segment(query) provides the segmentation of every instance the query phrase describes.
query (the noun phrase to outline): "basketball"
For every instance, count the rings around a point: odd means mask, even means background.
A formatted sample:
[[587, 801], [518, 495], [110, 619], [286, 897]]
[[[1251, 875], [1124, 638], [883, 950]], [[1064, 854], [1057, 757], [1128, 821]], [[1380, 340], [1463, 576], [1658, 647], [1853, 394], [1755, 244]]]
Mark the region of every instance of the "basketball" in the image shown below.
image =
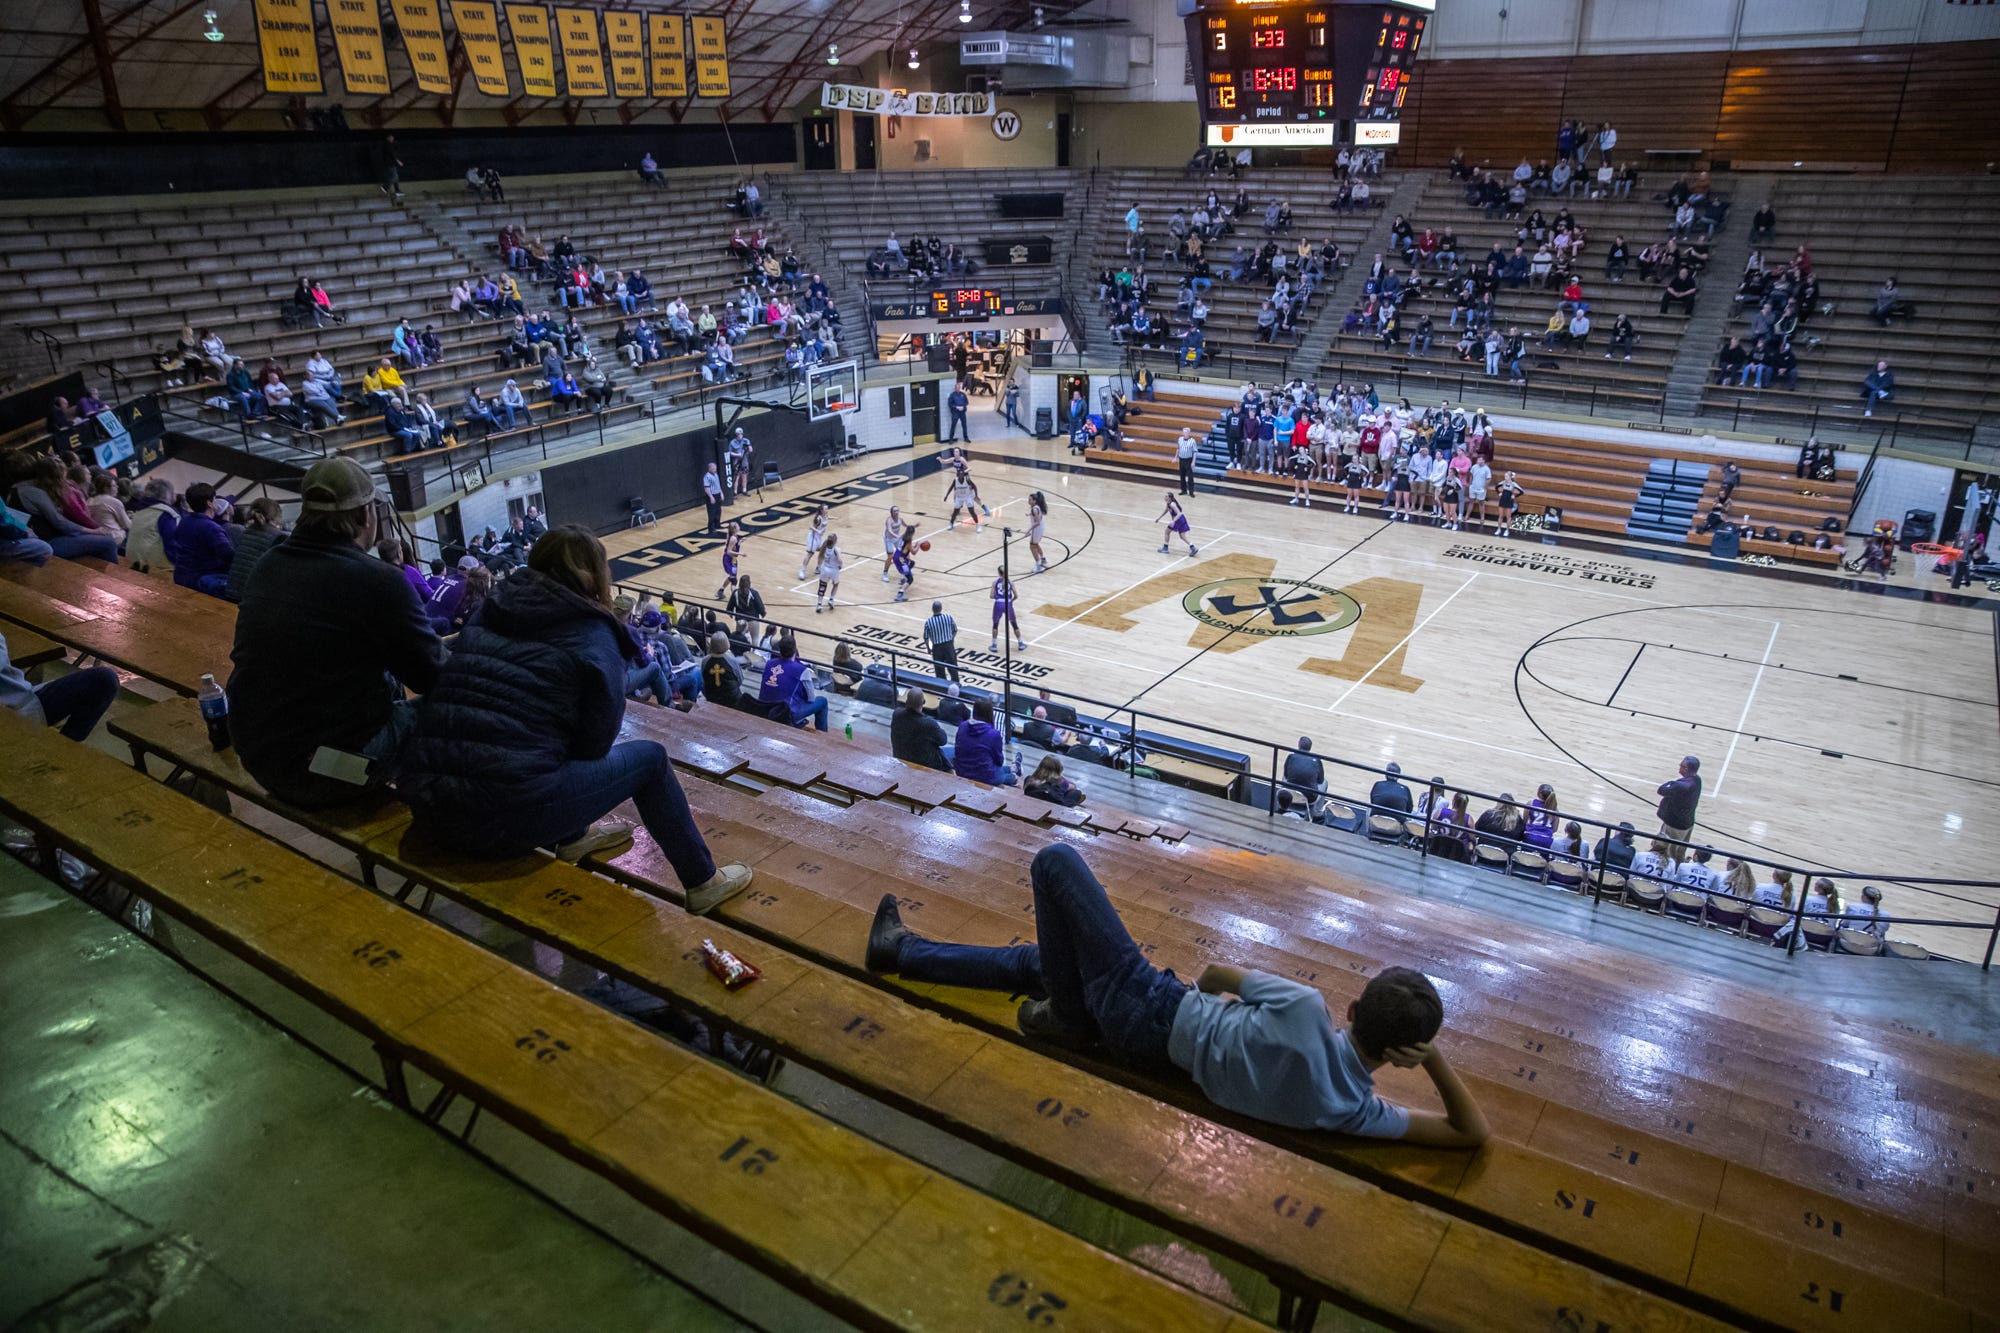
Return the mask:
[[931, 549], [931, 543], [927, 540], [923, 540], [918, 543], [917, 550], [926, 552]]

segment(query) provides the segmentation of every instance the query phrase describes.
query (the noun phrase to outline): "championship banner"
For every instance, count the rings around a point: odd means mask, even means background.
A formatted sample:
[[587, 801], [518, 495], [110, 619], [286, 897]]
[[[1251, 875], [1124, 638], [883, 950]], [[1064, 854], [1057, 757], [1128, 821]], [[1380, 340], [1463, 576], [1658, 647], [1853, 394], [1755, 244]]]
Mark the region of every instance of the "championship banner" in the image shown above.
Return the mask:
[[425, 93], [449, 95], [452, 90], [449, 64], [438, 0], [392, 0], [391, 9], [399, 28], [418, 89]]
[[723, 18], [696, 16], [691, 18], [696, 75], [696, 96], [702, 98], [725, 99], [730, 96], [730, 83]]
[[318, 94], [323, 92], [311, 0], [256, 0], [255, 9], [265, 88], [268, 92], [294, 94]]
[[651, 60], [652, 92], [655, 98], [679, 98], [688, 96], [686, 32], [683, 15], [648, 14]]
[[624, 11], [608, 11], [603, 14], [613, 93], [620, 98], [644, 98], [647, 90], [645, 52], [643, 43], [641, 18], [640, 14]]
[[924, 117], [989, 117], [995, 114], [996, 101], [990, 93], [938, 93], [883, 89], [863, 86], [822, 83], [822, 108], [865, 114]]
[[461, 44], [478, 91], [489, 96], [508, 97], [511, 92], [498, 25], [498, 11], [492, 0], [452, 0], [451, 11]]
[[385, 96], [391, 89], [377, 0], [328, 0], [328, 8], [345, 91], [350, 96]]
[[609, 97], [598, 28], [598, 15], [596, 10], [557, 7], [555, 13], [562, 50], [567, 92], [570, 97]]
[[548, 12], [541, 4], [509, 4], [504, 6], [518, 66], [522, 76], [525, 94], [532, 97], [555, 98], [558, 94], [555, 72], [553, 49]]

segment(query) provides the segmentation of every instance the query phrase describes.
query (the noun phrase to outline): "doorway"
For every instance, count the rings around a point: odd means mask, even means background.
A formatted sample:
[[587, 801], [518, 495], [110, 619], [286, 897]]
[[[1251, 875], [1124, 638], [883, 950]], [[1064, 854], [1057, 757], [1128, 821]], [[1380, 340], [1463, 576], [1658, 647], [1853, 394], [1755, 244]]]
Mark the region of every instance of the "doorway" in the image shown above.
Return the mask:
[[1055, 165], [1059, 168], [1068, 168], [1071, 164], [1072, 115], [1068, 112], [1056, 113], [1054, 124], [1056, 161]]
[[874, 171], [877, 167], [877, 143], [876, 139], [878, 118], [872, 115], [856, 115], [852, 116], [854, 163], [852, 168], [856, 171]]
[[838, 169], [837, 120], [824, 115], [807, 118], [802, 167], [808, 171], [834, 171]]
[[918, 380], [910, 384], [911, 420], [912, 443], [917, 444], [936, 443], [939, 423], [939, 403], [938, 382], [934, 380]]
[[1084, 411], [1086, 415], [1090, 412], [1090, 386], [1088, 374], [1063, 374], [1058, 376], [1058, 399], [1057, 412], [1060, 430], [1068, 431], [1070, 427], [1070, 406], [1073, 395], [1080, 395], [1085, 406]]

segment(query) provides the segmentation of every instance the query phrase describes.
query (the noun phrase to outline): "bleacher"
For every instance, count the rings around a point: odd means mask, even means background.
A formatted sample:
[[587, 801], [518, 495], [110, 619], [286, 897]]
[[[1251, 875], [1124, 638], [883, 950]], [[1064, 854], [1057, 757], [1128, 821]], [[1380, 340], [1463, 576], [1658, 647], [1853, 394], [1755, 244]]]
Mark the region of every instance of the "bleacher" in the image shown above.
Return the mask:
[[[840, 1083], [1248, 1266], [1278, 1287], [1281, 1327], [1308, 1328], [1322, 1298], [1388, 1324], [1457, 1329], [1977, 1328], [2000, 1291], [1993, 1057], [1744, 991], [1670, 966], [1381, 888], [1356, 868], [1052, 821], [1042, 803], [894, 763], [840, 739], [713, 708], [628, 710], [627, 732], [667, 746], [712, 846], [757, 868], [757, 883], [708, 922], [680, 914], [673, 878], [645, 838], [607, 863], [581, 867], [536, 857], [486, 864], [424, 848], [397, 805], [316, 815], [282, 809], [209, 743], [191, 701], [121, 703], [110, 726], [142, 762], [136, 771], [7, 716], [0, 809], [376, 1042], [390, 1099], [421, 1108], [433, 1084], [470, 1100], [840, 1316], [866, 1324], [1012, 1328], [1030, 1305], [1074, 1328], [1223, 1328], [1231, 1311], [989, 1198], [550, 985], [421, 916], [438, 895], [705, 1016]], [[1209, 961], [1262, 968], [1321, 988], [1335, 1013], [1381, 965], [1413, 964], [1436, 978], [1450, 1008], [1445, 1040], [1496, 1131], [1478, 1153], [1428, 1151], [1281, 1130], [1222, 1113], [1188, 1089], [1024, 1040], [1007, 997], [872, 978], [859, 964], [875, 899], [893, 892], [913, 928], [997, 944], [1024, 934], [1026, 860], [1052, 841], [1082, 850], [1152, 961], [1191, 976]], [[87, 653], [91, 625], [123, 625], [125, 665], [187, 693], [186, 663], [225, 661], [233, 608], [126, 570], [5, 570], [0, 616]], [[345, 878], [153, 781], [193, 773], [361, 863], [363, 882]], [[702, 937], [756, 960], [766, 976], [738, 993], [715, 986], [697, 961]], [[1387, 1095], [1422, 1099], [1421, 1076], [1382, 1069]]]
[[[1499, 286], [1494, 321], [1504, 334], [1517, 327], [1529, 345], [1523, 364], [1529, 395], [1563, 403], [1620, 405], [1634, 415], [1656, 415], [1687, 318], [1678, 308], [1659, 314], [1660, 287], [1640, 281], [1636, 257], [1641, 249], [1668, 234], [1672, 214], [1646, 196], [1592, 200], [1581, 186], [1571, 196], [1531, 193], [1526, 212], [1538, 210], [1552, 223], [1558, 210], [1567, 207], [1589, 238], [1577, 269], [1589, 307], [1592, 329], [1586, 347], [1545, 350], [1540, 339], [1560, 301], [1560, 287]], [[1477, 402], [1483, 386], [1513, 396], [1504, 363], [1499, 377], [1486, 377], [1483, 350], [1471, 361], [1458, 361], [1453, 348], [1459, 332], [1451, 328], [1453, 304], [1431, 270], [1424, 291], [1401, 306], [1402, 345], [1385, 350], [1372, 328], [1338, 334], [1320, 373], [1321, 383], [1375, 382], [1387, 398], [1386, 382], [1415, 399], [1439, 394]], [[1489, 218], [1464, 203], [1465, 184], [1437, 171], [1407, 216], [1414, 231], [1455, 229], [1462, 263], [1479, 266], [1495, 242], [1511, 256], [1517, 221]], [[1611, 329], [1620, 314], [1630, 315], [1639, 337], [1630, 359], [1606, 357]], [[1604, 256], [1615, 236], [1623, 234], [1632, 257], [1622, 283], [1606, 279]], [[1426, 313], [1433, 321], [1434, 341], [1428, 357], [1409, 353], [1409, 336]], [[1703, 300], [1718, 300], [1716, 274], [1703, 277]]]
[[[1856, 430], [1866, 427], [1860, 384], [1877, 359], [1887, 359], [1897, 376], [1897, 399], [1876, 409], [1877, 427], [1893, 420], [1899, 433], [1940, 434], [1962, 439], [2000, 406], [1990, 371], [1994, 308], [2000, 304], [2000, 260], [1989, 241], [2000, 227], [2000, 185], [1986, 178], [1862, 180], [1833, 177], [1780, 180], [1771, 197], [1778, 220], [1777, 238], [1762, 247], [1766, 265], [1781, 265], [1803, 244], [1812, 256], [1820, 308], [1808, 313], [1792, 343], [1798, 362], [1798, 390], [1717, 386], [1711, 373], [1702, 397], [1704, 413], [1755, 429], [1802, 433], [1821, 424]], [[1875, 293], [1892, 274], [1916, 314], [1882, 327], [1871, 317]], [[1727, 332], [1745, 336], [1754, 305], [1738, 307]], [[1742, 226], [1760, 201], [1743, 201]]]

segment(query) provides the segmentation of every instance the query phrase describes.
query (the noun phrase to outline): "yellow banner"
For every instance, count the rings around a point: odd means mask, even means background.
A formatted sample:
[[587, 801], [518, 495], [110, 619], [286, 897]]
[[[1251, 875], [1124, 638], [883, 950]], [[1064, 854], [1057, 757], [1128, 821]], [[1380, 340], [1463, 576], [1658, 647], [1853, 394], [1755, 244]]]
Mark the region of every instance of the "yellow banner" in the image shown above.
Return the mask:
[[492, 0], [452, 0], [451, 11], [461, 44], [478, 91], [489, 96], [508, 97], [512, 91], [506, 68], [499, 31], [497, 9]]
[[401, 34], [419, 91], [448, 96], [452, 90], [449, 60], [444, 38], [438, 0], [392, 0], [391, 8]]
[[528, 96], [550, 98], [558, 96], [548, 9], [541, 5], [508, 3], [505, 9], [516, 58], [523, 79], [524, 91]]
[[555, 12], [561, 43], [568, 96], [577, 97], [609, 97], [595, 10], [556, 7]]
[[731, 94], [723, 18], [696, 16], [691, 19], [696, 73], [696, 95], [702, 98], [725, 99]]
[[268, 92], [292, 94], [317, 94], [323, 92], [311, 0], [256, 0], [255, 8], [265, 88]]
[[391, 88], [377, 0], [327, 0], [345, 91], [349, 95], [381, 96], [387, 94]]
[[681, 98], [688, 96], [686, 34], [685, 23], [682, 15], [648, 14], [651, 51], [652, 92], [656, 98]]
[[606, 11], [603, 15], [613, 92], [620, 98], [644, 98], [647, 91], [646, 64], [641, 15], [632, 12]]

